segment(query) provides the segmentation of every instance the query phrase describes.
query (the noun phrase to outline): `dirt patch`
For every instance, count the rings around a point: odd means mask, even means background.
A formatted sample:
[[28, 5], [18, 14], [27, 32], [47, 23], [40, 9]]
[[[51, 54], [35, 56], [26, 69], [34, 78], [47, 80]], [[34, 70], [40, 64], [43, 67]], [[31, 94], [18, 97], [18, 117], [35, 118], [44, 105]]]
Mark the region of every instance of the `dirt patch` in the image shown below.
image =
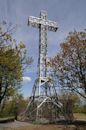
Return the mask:
[[38, 125], [34, 126], [25, 127], [17, 129], [18, 130], [86, 130], [86, 126], [85, 128], [83, 127], [84, 128], [81, 127], [71, 126], [57, 125], [44, 125], [46, 126], [41, 125], [40, 127], [40, 125], [36, 126]]

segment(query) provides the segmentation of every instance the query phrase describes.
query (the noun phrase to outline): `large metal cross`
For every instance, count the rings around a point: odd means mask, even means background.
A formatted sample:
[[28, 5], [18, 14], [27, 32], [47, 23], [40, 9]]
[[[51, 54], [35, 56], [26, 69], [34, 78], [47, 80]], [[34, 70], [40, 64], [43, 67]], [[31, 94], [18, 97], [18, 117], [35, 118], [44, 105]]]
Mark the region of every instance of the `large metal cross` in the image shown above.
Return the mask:
[[32, 25], [30, 26], [39, 28], [39, 58], [38, 63], [39, 71], [38, 74], [39, 72], [39, 77], [46, 77], [46, 71], [47, 67], [46, 62], [47, 46], [47, 31], [51, 31], [56, 32], [58, 28], [57, 27], [57, 23], [49, 20], [47, 18], [47, 12], [43, 11], [41, 11], [40, 16], [40, 18], [35, 17], [31, 16], [30, 16], [28, 21], [28, 25]]
[[[39, 120], [37, 119], [43, 116], [43, 117], [43, 119], [45, 114], [43, 115], [44, 111], [46, 110], [43, 109], [42, 108], [43, 104], [46, 104], [47, 101], [47, 105], [46, 107], [48, 111], [48, 104], [50, 108], [50, 106], [49, 102], [50, 103], [52, 104], [53, 102], [54, 107], [53, 107], [55, 110], [55, 117], [56, 115], [56, 111], [57, 111], [56, 106], [57, 108], [59, 103], [57, 101], [57, 95], [55, 87], [53, 84], [52, 79], [51, 81], [49, 76], [48, 78], [47, 71], [47, 62], [46, 58], [47, 52], [47, 31], [51, 31], [56, 32], [58, 28], [57, 27], [57, 23], [49, 20], [47, 18], [47, 12], [43, 11], [41, 11], [40, 16], [39, 18], [31, 16], [30, 16], [28, 21], [28, 25], [31, 25], [33, 27], [39, 28], [39, 54], [38, 65], [39, 69], [38, 73], [39, 75], [37, 79], [36, 79], [32, 90], [32, 94], [30, 103], [28, 107], [32, 106], [30, 107], [32, 108], [33, 106], [32, 113], [34, 110], [34, 104], [38, 105], [37, 106], [35, 110], [36, 110], [36, 118], [34, 119]], [[30, 115], [31, 115], [31, 111], [30, 110]], [[52, 114], [53, 110], [51, 113], [52, 116], [53, 112]], [[31, 110], [29, 108], [27, 109]]]

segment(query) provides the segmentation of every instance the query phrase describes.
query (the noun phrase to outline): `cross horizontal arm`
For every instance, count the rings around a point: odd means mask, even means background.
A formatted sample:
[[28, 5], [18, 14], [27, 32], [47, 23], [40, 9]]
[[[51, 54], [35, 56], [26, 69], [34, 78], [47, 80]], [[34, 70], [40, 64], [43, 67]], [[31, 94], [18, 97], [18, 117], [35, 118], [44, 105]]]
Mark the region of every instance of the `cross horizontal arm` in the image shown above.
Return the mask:
[[39, 18], [31, 16], [30, 16], [28, 21], [28, 25], [32, 25], [30, 26], [39, 28], [39, 25], [45, 25], [43, 26], [48, 27], [46, 28], [50, 31], [55, 31], [53, 32], [57, 31], [58, 27], [57, 29], [57, 23], [52, 21]]
[[57, 25], [57, 23], [49, 20], [48, 19], [47, 24], [48, 30], [51, 31], [56, 32], [58, 28]]
[[41, 19], [36, 17], [30, 16], [28, 21], [28, 25], [32, 25], [30, 26], [35, 27], [39, 28], [39, 22]]

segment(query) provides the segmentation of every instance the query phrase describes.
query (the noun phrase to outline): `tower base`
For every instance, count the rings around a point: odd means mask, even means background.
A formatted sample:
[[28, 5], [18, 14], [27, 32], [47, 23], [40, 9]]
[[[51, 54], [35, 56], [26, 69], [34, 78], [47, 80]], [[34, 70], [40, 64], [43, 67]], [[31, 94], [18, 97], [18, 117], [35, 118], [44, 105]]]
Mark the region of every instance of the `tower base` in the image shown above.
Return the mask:
[[35, 97], [30, 97], [30, 104], [25, 114], [26, 118], [26, 120], [38, 123], [49, 123], [56, 122], [60, 117], [60, 103], [58, 103], [58, 99], [55, 97], [42, 96], [38, 97], [39, 96]]

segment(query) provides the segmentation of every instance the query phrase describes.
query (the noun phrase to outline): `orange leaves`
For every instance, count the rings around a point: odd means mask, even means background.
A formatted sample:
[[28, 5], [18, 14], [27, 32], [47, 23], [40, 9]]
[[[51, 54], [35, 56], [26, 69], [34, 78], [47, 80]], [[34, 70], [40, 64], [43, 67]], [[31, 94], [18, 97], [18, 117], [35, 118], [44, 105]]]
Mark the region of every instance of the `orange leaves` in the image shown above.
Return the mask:
[[70, 86], [71, 90], [73, 87], [74, 91], [77, 87], [77, 91], [80, 89], [85, 90], [86, 82], [86, 77], [85, 79], [86, 75], [86, 32], [82, 31], [84, 32], [77, 32], [76, 31], [69, 33], [69, 34], [65, 41], [60, 45], [61, 47], [61, 52], [54, 57], [51, 61], [52, 65], [52, 69], [53, 67], [55, 74], [56, 72], [56, 76], [60, 79], [60, 83], [63, 82], [63, 86], [69, 87]]

